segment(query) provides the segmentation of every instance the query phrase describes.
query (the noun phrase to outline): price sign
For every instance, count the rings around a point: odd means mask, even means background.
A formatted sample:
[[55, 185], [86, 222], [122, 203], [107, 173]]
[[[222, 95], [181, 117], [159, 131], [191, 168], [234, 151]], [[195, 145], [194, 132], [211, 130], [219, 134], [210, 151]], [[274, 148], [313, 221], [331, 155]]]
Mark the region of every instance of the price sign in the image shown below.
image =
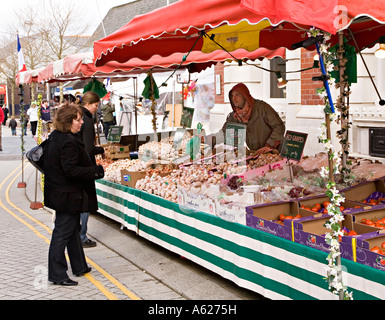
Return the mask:
[[114, 142], [118, 143], [120, 142], [123, 129], [123, 126], [111, 126], [109, 130], [108, 138], [107, 141], [110, 142]]
[[191, 128], [192, 124], [192, 121], [194, 113], [194, 109], [192, 108], [184, 107], [182, 112], [181, 119], [181, 126], [185, 128]]
[[302, 157], [303, 150], [306, 142], [307, 136], [309, 134], [291, 131], [286, 131], [286, 133], [281, 151], [281, 156], [290, 159], [297, 160], [299, 161]]

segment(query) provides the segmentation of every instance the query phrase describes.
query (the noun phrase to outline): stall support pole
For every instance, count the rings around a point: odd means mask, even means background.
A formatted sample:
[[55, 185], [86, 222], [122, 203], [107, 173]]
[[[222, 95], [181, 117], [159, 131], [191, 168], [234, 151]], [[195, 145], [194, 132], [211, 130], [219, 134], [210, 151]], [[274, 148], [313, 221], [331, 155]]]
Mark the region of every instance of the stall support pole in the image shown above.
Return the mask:
[[153, 117], [152, 120], [153, 124], [154, 136], [154, 141], [158, 141], [157, 132], [157, 126], [155, 104], [156, 104], [154, 94], [154, 83], [152, 75], [152, 71], [150, 70], [149, 74], [150, 78], [151, 89], [150, 90], [150, 99], [152, 104], [151, 105], [151, 113]]
[[35, 185], [35, 195], [34, 202], [31, 202], [30, 207], [30, 208], [34, 210], [43, 208], [43, 207], [42, 203], [37, 201], [37, 188], [38, 182], [37, 184], [38, 176], [38, 171], [36, 168]]
[[[22, 162], [22, 181], [18, 183], [18, 188], [26, 188], [26, 182], [24, 180], [24, 154], [23, 152], [21, 160]], [[22, 131], [22, 135], [24, 134]]]
[[[334, 182], [334, 174], [333, 176], [334, 166], [333, 160], [331, 157], [331, 151], [329, 151], [328, 154], [329, 175], [329, 181]], [[330, 114], [326, 113], [325, 114], [326, 131], [327, 139], [331, 140], [331, 129], [330, 118]]]
[[[22, 181], [18, 183], [18, 188], [26, 188], [26, 183], [24, 180], [24, 156], [25, 152], [24, 145], [24, 131], [26, 131], [27, 130], [24, 119], [25, 119], [25, 114], [24, 105], [21, 100], [20, 106], [22, 107], [21, 112], [23, 120], [21, 124], [21, 157]], [[21, 99], [25, 98], [24, 97], [22, 92], [21, 95]]]
[[175, 88], [176, 90], [175, 81], [176, 83], [175, 78], [175, 74], [173, 77], [173, 93], [172, 110], [171, 120], [172, 124], [172, 130], [174, 130], [175, 124]]
[[138, 135], [137, 118], [137, 106], [138, 100], [137, 102], [138, 92], [138, 78], [136, 77], [133, 78], [134, 90], [134, 101], [135, 109], [134, 107], [135, 123], [135, 136], [136, 134], [135, 143], [135, 151], [138, 151]]
[[[348, 144], [348, 130], [345, 132], [342, 131], [349, 126], [346, 125], [349, 123], [349, 106], [347, 103], [347, 98], [349, 94], [349, 90], [345, 86], [345, 64], [342, 60], [345, 58], [344, 45], [344, 39], [343, 32], [339, 32], [339, 48], [338, 52], [339, 64], [339, 71], [340, 93], [340, 101], [341, 111], [340, 109], [341, 117], [341, 131], [343, 136], [343, 140], [346, 140], [346, 144]], [[341, 140], [342, 153], [341, 160], [343, 168], [347, 168], [347, 161], [348, 155], [346, 147]], [[346, 171], [343, 169], [343, 175], [346, 176]]]

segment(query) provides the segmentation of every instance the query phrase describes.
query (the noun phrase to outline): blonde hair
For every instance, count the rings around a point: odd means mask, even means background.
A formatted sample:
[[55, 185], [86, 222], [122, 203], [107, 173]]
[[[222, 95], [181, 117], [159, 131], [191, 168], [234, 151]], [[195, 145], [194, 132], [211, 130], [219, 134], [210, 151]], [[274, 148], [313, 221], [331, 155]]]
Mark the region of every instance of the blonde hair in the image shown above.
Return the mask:
[[100, 98], [95, 92], [91, 91], [87, 91], [87, 92], [83, 94], [82, 99], [81, 106], [85, 106], [87, 104], [92, 104], [98, 102], [100, 102]]

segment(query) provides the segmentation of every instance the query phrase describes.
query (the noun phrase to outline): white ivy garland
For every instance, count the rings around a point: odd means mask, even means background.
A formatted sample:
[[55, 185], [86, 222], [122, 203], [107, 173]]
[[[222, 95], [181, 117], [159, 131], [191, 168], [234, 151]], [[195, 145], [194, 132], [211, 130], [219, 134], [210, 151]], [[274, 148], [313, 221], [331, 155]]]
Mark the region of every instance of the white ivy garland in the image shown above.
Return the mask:
[[[327, 209], [331, 218], [326, 222], [325, 227], [331, 230], [325, 234], [326, 241], [330, 246], [330, 252], [327, 258], [328, 263], [327, 270], [327, 279], [329, 286], [329, 290], [334, 294], [340, 295], [342, 293], [343, 299], [348, 300], [353, 300], [352, 293], [347, 292], [347, 288], [343, 283], [341, 266], [335, 263], [342, 253], [340, 251], [339, 236], [343, 236], [340, 224], [344, 219], [343, 215], [338, 207], [345, 199], [339, 192], [334, 181], [328, 181], [326, 195], [330, 198], [330, 203]], [[318, 138], [319, 142], [323, 143], [333, 163], [333, 175], [337, 174], [341, 165], [341, 158], [335, 150], [330, 140], [327, 136], [327, 123], [322, 123], [321, 128], [321, 133]], [[326, 44], [330, 38], [330, 34], [317, 29], [311, 29], [308, 35], [312, 37], [322, 34], [324, 36], [324, 40], [320, 47], [320, 53], [323, 57], [326, 71], [329, 72], [333, 71], [334, 66], [330, 57], [329, 48], [330, 44]], [[330, 114], [330, 122], [335, 121], [335, 114], [330, 113], [330, 107], [325, 87], [317, 90], [318, 95], [324, 100], [325, 107], [324, 112]], [[322, 167], [320, 173], [323, 178], [329, 177], [329, 167]], [[329, 86], [335, 86], [335, 80], [332, 78], [328, 79]]]

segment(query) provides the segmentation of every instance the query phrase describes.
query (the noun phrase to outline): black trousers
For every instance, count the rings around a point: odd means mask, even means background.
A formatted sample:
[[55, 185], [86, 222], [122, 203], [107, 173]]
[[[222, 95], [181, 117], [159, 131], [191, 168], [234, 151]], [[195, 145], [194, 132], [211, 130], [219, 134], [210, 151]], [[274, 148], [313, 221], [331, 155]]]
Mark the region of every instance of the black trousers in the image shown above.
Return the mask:
[[69, 279], [67, 273], [68, 267], [65, 254], [66, 247], [73, 273], [76, 274], [85, 272], [88, 266], [86, 261], [82, 244], [79, 233], [80, 229], [80, 213], [77, 214], [64, 212], [56, 211], [55, 227], [53, 231], [49, 249], [48, 264], [48, 280], [54, 282], [60, 282]]
[[33, 136], [37, 135], [36, 134], [37, 126], [38, 121], [32, 121], [30, 122], [31, 126], [31, 131]]

